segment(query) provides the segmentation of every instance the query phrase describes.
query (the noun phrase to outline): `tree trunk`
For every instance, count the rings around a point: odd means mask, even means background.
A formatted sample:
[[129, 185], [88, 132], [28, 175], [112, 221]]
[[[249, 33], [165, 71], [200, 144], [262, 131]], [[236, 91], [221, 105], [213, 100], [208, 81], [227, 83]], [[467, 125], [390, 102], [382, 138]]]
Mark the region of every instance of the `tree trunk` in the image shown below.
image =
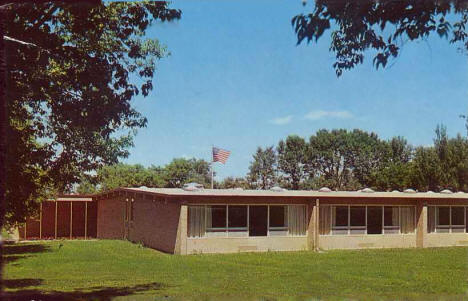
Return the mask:
[[[0, 7], [0, 229], [2, 229], [4, 222], [4, 217], [6, 205], [6, 181], [7, 177], [6, 172], [6, 164], [7, 160], [6, 156], [7, 150], [7, 124], [8, 120], [7, 116], [7, 95], [6, 91], [7, 87], [6, 83], [7, 79], [6, 46], [3, 37], [6, 31], [6, 11]], [[0, 292], [3, 292], [3, 242], [0, 242], [0, 258], [2, 258], [0, 264]]]

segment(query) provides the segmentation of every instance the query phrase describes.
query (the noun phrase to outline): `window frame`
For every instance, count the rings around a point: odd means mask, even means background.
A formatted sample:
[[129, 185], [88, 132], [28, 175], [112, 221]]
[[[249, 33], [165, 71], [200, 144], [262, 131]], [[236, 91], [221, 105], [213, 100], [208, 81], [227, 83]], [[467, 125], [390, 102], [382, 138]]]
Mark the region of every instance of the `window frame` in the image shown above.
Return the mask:
[[[435, 211], [434, 218], [434, 231], [432, 232], [427, 231], [427, 234], [441, 234], [464, 233], [468, 233], [467, 228], [467, 214], [468, 206], [458, 205], [431, 205], [427, 207], [433, 207]], [[452, 225], [452, 208], [454, 207], [459, 208], [463, 208], [464, 225]], [[446, 208], [449, 207], [449, 225], [439, 225], [439, 208]], [[464, 231], [452, 231], [455, 229], [462, 230]], [[429, 218], [426, 223], [429, 225]], [[440, 231], [442, 230], [449, 230], [447, 231]]]
[[[370, 204], [349, 204], [345, 205], [341, 204], [328, 204], [323, 206], [328, 206], [331, 208], [330, 213], [330, 234], [318, 234], [321, 236], [344, 236], [342, 235], [354, 236], [371, 235], [369, 236], [388, 235], [414, 235], [417, 230], [417, 223], [416, 214], [412, 217], [414, 218], [414, 231], [410, 233], [402, 233], [401, 228], [401, 207], [413, 207], [415, 214], [416, 212], [416, 205], [392, 205]], [[382, 234], [368, 234], [368, 207], [382, 207]], [[366, 218], [365, 233], [359, 234], [351, 233], [351, 230], [362, 229], [362, 226], [350, 226], [350, 207], [360, 207], [363, 206], [366, 208]], [[334, 207], [348, 207], [348, 226], [334, 226], [333, 221]], [[385, 226], [385, 207], [398, 207], [398, 226]], [[347, 230], [347, 233], [340, 234], [338, 233], [333, 233], [334, 230]], [[398, 233], [386, 233], [386, 231], [395, 230], [398, 229]], [[465, 216], [465, 226], [466, 224], [466, 214]]]
[[[301, 206], [305, 208], [306, 220], [309, 216], [309, 206], [306, 204], [290, 204], [284, 203], [272, 204], [268, 203], [250, 204], [234, 203], [230, 204], [222, 203], [202, 204], [198, 203], [189, 205], [191, 206], [200, 206], [204, 207], [205, 221], [205, 234], [202, 236], [189, 237], [187, 232], [187, 239], [194, 239], [217, 238], [244, 238], [255, 239], [267, 237], [286, 237], [290, 238], [295, 237], [307, 237], [308, 233], [307, 221], [306, 224], [306, 230], [304, 235], [292, 235], [288, 233], [289, 229], [289, 216], [288, 214], [289, 206]], [[250, 206], [267, 206], [267, 236], [249, 236], [250, 216]], [[226, 210], [226, 227], [207, 227], [208, 207], [212, 206], [225, 206]], [[247, 227], [229, 227], [229, 206], [247, 206]], [[270, 227], [270, 206], [283, 206], [287, 208], [286, 211], [288, 223], [287, 227]], [[235, 233], [246, 232], [247, 236], [229, 236], [229, 233]], [[282, 231], [288, 232], [284, 235], [271, 235], [271, 232], [279, 232]], [[208, 232], [215, 233], [224, 233], [224, 235], [207, 235]], [[236, 231], [229, 231], [229, 229], [238, 230]]]

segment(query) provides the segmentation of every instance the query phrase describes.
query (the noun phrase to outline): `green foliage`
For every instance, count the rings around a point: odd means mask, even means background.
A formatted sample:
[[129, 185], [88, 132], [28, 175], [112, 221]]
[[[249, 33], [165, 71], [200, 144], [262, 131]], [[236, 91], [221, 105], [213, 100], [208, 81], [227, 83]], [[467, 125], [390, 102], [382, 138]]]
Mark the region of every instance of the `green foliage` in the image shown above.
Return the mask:
[[138, 187], [142, 186], [153, 187], [163, 187], [166, 183], [163, 179], [163, 174], [154, 168], [146, 168], [141, 165], [116, 164], [116, 165], [107, 166], [98, 170], [97, 177], [97, 181], [102, 191], [107, 191], [121, 187]]
[[[456, 191], [468, 191], [468, 139], [459, 135], [455, 138], [448, 138], [445, 128], [441, 126], [436, 128], [436, 136], [433, 147], [418, 147], [414, 150], [404, 137], [394, 137], [389, 140], [382, 140], [374, 133], [370, 133], [357, 129], [350, 131], [343, 129], [327, 130], [323, 129], [310, 136], [308, 144], [302, 138], [295, 136], [290, 136], [285, 141], [280, 141], [277, 149], [278, 155], [278, 173], [275, 181], [282, 187], [290, 189], [318, 189], [325, 186], [335, 190], [355, 190], [367, 187], [381, 191], [402, 190], [409, 188], [425, 191], [439, 191], [446, 188]], [[258, 157], [264, 152], [259, 148], [253, 158]]]
[[211, 180], [210, 165], [204, 160], [194, 159], [176, 158], [164, 167], [155, 166], [151, 166], [147, 168], [141, 165], [119, 164], [105, 166], [99, 169], [96, 176], [83, 176], [82, 181], [78, 187], [76, 192], [83, 193], [92, 193], [102, 191], [107, 191], [122, 187], [138, 187], [142, 186], [151, 187], [167, 187], [171, 188], [178, 187], [182, 187], [184, 183], [196, 182], [208, 187]]
[[256, 186], [255, 186], [246, 179], [241, 177], [228, 177], [219, 183], [216, 183], [215, 188], [220, 189], [232, 189], [236, 188], [249, 189], [256, 188]]
[[[466, 247], [410, 249], [338, 250], [317, 253], [308, 251], [225, 254], [207, 254], [184, 256], [166, 254], [125, 241], [111, 240], [93, 241], [59, 241], [5, 245], [4, 252], [6, 265], [4, 273], [6, 292], [13, 294], [13, 299], [22, 293], [50, 294], [43, 296], [35, 296], [28, 299], [81, 300], [91, 300], [112, 299], [116, 297], [132, 300], [223, 300], [227, 298], [234, 300], [466, 300], [466, 272], [468, 267]], [[21, 295], [24, 300], [29, 295]]]
[[[334, 66], [337, 76], [342, 76], [343, 71], [351, 69], [364, 62], [364, 55], [370, 53], [374, 54], [373, 62], [376, 69], [380, 67], [385, 68], [391, 58], [397, 57], [403, 45], [407, 41], [426, 40], [430, 34], [436, 34], [442, 38], [449, 38], [450, 43], [462, 43], [464, 49], [468, 51], [468, 34], [465, 29], [468, 22], [468, 12], [467, 7], [463, 1], [384, 1], [362, 0], [358, 1], [346, 0], [342, 1], [328, 0], [316, 0], [312, 12], [299, 14], [291, 20], [297, 37], [297, 43], [316, 41], [327, 31], [331, 29], [331, 40], [330, 51], [335, 52], [336, 58]], [[445, 18], [451, 13], [450, 19]]]
[[[167, 21], [180, 18], [180, 11], [168, 8], [167, 2], [136, 2], [102, 3], [96, 0], [96, 4], [64, 2], [16, 3], [8, 6], [5, 13], [7, 26], [5, 35], [11, 38], [6, 40], [8, 93], [7, 100], [9, 114], [7, 163], [6, 223], [20, 222], [37, 208], [37, 202], [47, 197], [54, 191], [64, 192], [71, 189], [72, 185], [80, 180], [80, 175], [118, 162], [119, 158], [126, 157], [136, 129], [146, 125], [146, 119], [131, 106], [131, 100], [139, 93], [146, 97], [153, 87], [152, 80], [158, 60], [168, 54], [166, 50], [157, 40], [143, 37], [154, 20]], [[134, 82], [129, 78], [135, 74], [140, 78]], [[23, 41], [29, 44], [15, 42], [10, 39]]]
[[169, 164], [165, 166], [163, 172], [164, 178], [167, 182], [167, 187], [171, 188], [176, 187], [182, 187], [184, 183], [194, 182], [202, 184], [207, 188], [211, 180], [210, 163], [202, 159], [194, 159], [177, 158], [172, 160]]
[[264, 189], [268, 189], [275, 185], [276, 179], [276, 170], [277, 160], [275, 151], [273, 146], [264, 148], [266, 149], [264, 150], [260, 147], [258, 147], [256, 152], [253, 156], [253, 162], [250, 163], [248, 177], [250, 182], [257, 188]]
[[292, 188], [292, 189], [297, 190], [306, 173], [306, 159], [307, 147], [306, 143], [304, 139], [296, 135], [289, 135], [285, 141], [281, 140], [280, 141], [277, 148], [278, 170], [282, 172], [284, 177], [288, 181]]

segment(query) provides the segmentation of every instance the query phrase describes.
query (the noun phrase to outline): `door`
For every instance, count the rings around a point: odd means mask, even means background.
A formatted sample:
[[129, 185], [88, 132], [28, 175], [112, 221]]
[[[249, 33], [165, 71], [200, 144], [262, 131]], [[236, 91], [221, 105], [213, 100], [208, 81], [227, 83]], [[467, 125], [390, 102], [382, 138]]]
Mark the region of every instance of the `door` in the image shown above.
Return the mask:
[[267, 236], [268, 226], [267, 228], [268, 211], [268, 207], [266, 206], [250, 206], [249, 209], [249, 236]]

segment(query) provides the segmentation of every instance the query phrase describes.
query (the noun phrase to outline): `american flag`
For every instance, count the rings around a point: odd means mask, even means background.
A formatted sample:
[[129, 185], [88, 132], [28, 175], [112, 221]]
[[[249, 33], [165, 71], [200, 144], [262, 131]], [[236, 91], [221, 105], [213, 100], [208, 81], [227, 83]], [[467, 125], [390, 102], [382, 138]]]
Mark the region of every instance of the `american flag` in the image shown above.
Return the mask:
[[230, 151], [215, 147], [214, 146], [212, 150], [213, 156], [213, 162], [221, 162], [221, 163], [225, 164], [231, 152]]

